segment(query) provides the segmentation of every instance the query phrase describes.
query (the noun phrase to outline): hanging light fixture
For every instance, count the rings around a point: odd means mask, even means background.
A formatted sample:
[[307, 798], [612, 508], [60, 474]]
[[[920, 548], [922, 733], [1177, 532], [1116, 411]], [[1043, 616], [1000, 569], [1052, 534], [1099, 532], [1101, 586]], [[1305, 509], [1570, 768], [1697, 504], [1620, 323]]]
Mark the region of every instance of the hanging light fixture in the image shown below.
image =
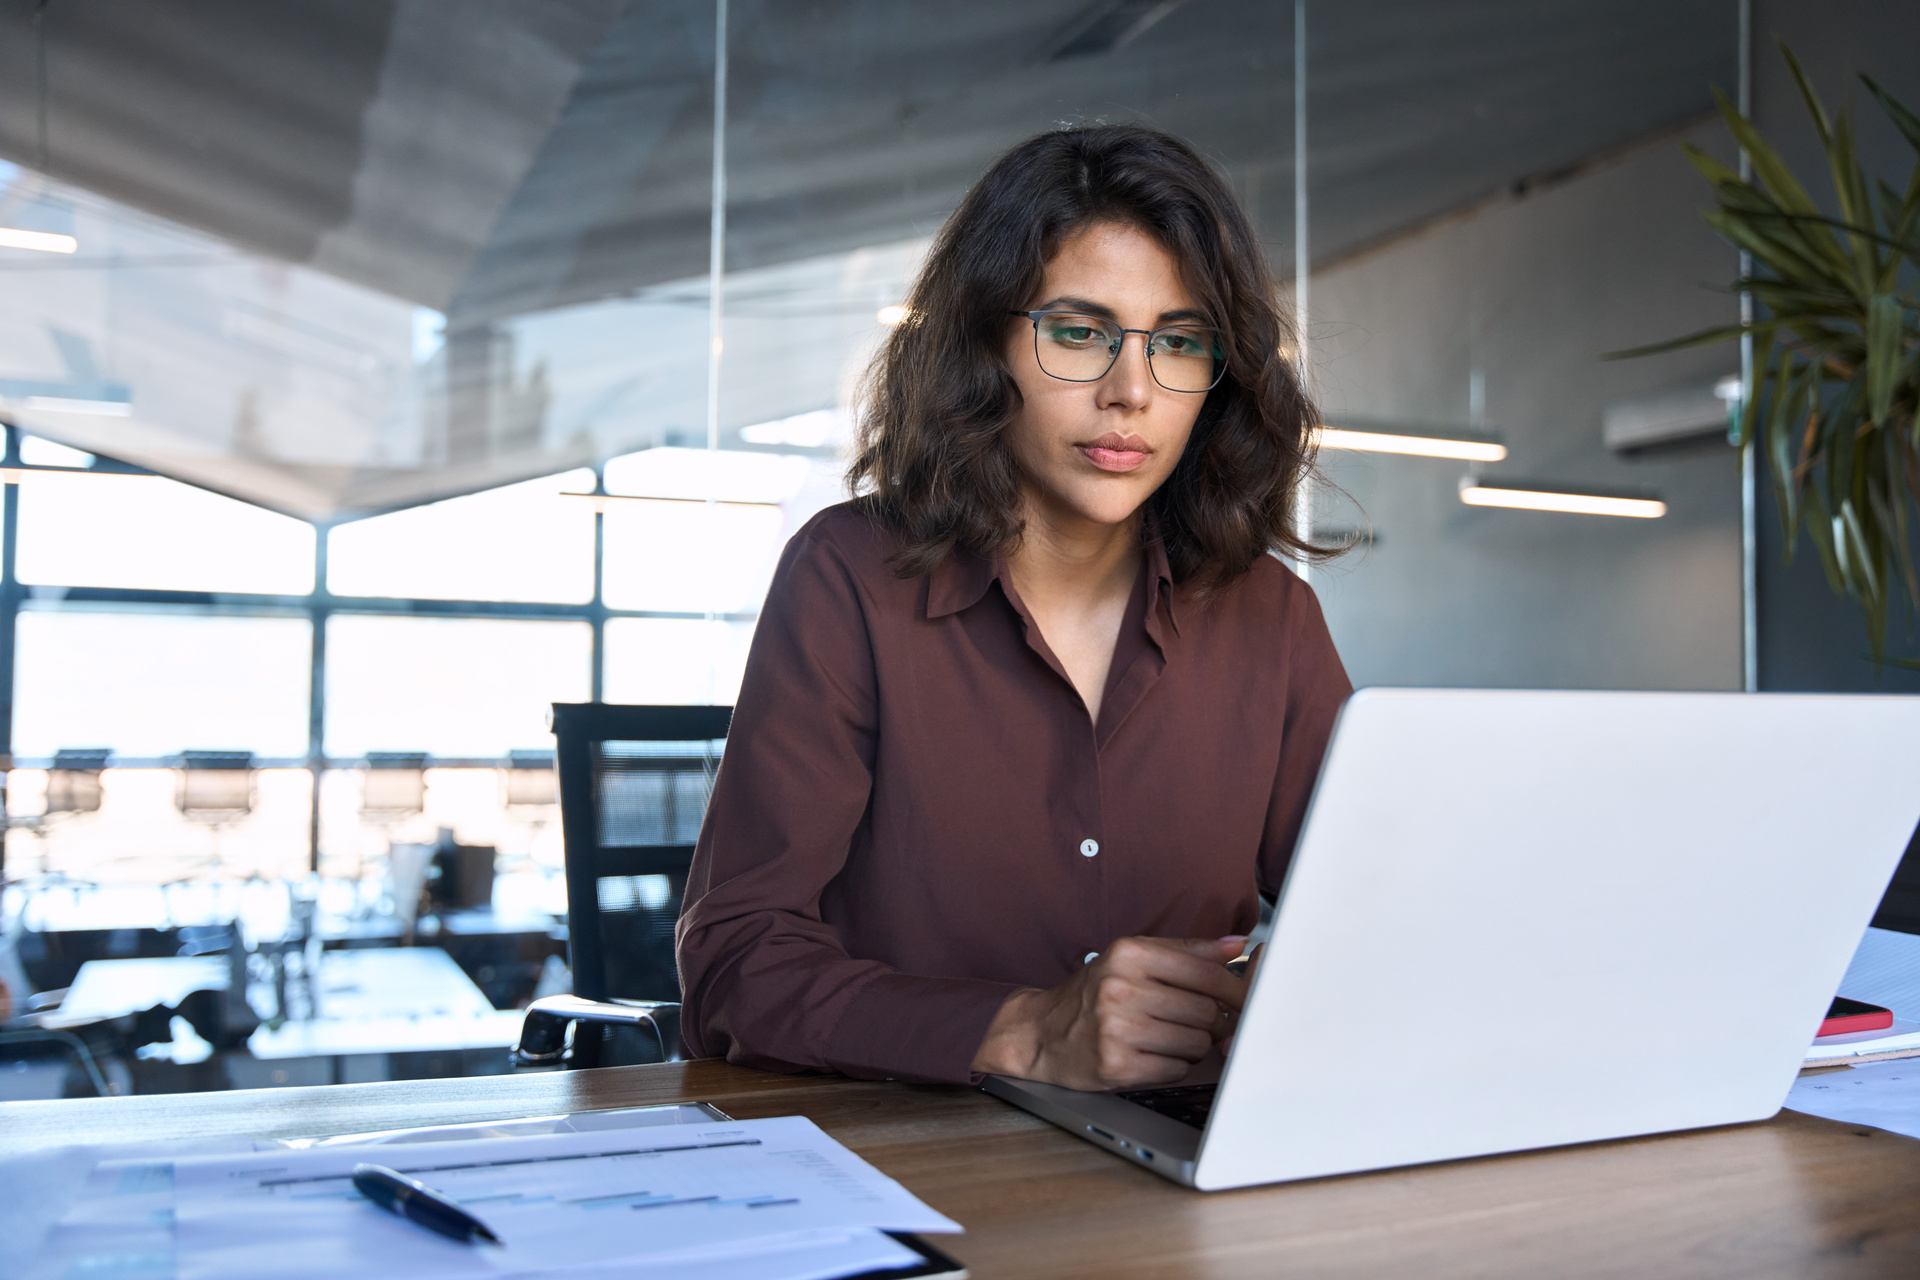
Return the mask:
[[362, 819], [377, 824], [393, 824], [424, 809], [426, 754], [415, 752], [367, 752], [360, 812]]
[[189, 819], [218, 826], [245, 818], [253, 809], [254, 756], [250, 751], [187, 751], [182, 753], [176, 804], [180, 812]]
[[77, 251], [78, 240], [70, 235], [34, 231], [20, 228], [0, 227], [0, 247], [64, 254], [71, 254]]
[[509, 753], [509, 763], [505, 772], [505, 802], [510, 808], [550, 806], [558, 803], [557, 779], [554, 752], [514, 750]]
[[1395, 454], [1479, 462], [1496, 462], [1507, 458], [1507, 447], [1491, 435], [1445, 430], [1401, 429], [1370, 423], [1345, 426], [1321, 425], [1313, 435], [1319, 448]]
[[111, 753], [105, 748], [81, 749], [58, 749], [48, 774], [45, 809], [45, 814], [97, 812], [101, 808], [103, 796], [102, 775]]
[[1663, 517], [1667, 510], [1666, 503], [1645, 491], [1629, 492], [1569, 488], [1564, 486], [1513, 480], [1498, 480], [1470, 475], [1461, 477], [1459, 484], [1460, 500], [1467, 505], [1487, 507], [1646, 519]]

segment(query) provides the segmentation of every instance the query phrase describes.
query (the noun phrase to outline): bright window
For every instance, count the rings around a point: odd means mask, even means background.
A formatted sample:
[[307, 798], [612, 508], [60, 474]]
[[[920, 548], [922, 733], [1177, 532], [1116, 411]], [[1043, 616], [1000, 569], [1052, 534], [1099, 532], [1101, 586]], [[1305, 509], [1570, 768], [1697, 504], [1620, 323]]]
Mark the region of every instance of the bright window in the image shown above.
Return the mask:
[[79, 467], [83, 468], [91, 466], [95, 460], [94, 455], [36, 436], [22, 434], [19, 445], [20, 458], [25, 463], [38, 466]]
[[369, 751], [420, 751], [452, 757], [500, 757], [513, 749], [551, 749], [554, 743], [548, 725], [550, 703], [586, 701], [590, 695], [591, 628], [585, 622], [336, 615], [329, 620], [327, 634], [328, 754], [355, 757]]
[[311, 629], [304, 618], [202, 616], [166, 613], [25, 610], [18, 618], [13, 751], [24, 756], [49, 756], [62, 747], [103, 747], [132, 758], [162, 756], [190, 749], [249, 750], [261, 756], [304, 757], [307, 747]]
[[611, 458], [604, 466], [605, 485], [609, 493], [653, 497], [764, 503], [782, 503], [795, 495], [807, 479], [811, 463], [803, 456], [742, 451], [675, 448], [657, 448]]
[[754, 624], [686, 619], [624, 619], [610, 619], [606, 625], [604, 686], [607, 702], [635, 704], [707, 704], [732, 705], [736, 700]]
[[739, 612], [757, 609], [765, 594], [781, 544], [784, 516], [779, 507], [722, 505], [686, 502], [625, 501], [606, 504], [603, 599], [610, 608], [667, 612]]
[[593, 472], [583, 469], [341, 525], [329, 533], [329, 587], [336, 595], [586, 604], [593, 597], [593, 507], [583, 499], [559, 496], [565, 491], [584, 493], [593, 489]]
[[35, 584], [214, 592], [302, 595], [312, 590], [316, 532], [309, 523], [161, 477], [28, 471], [21, 476], [17, 573], [23, 582]]

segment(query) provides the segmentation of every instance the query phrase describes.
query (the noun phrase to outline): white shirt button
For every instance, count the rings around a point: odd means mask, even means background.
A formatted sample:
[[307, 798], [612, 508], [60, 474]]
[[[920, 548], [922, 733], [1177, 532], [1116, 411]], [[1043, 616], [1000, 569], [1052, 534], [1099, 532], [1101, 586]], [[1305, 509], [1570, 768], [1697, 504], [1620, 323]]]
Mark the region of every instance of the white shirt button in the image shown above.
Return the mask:
[[1089, 964], [1100, 957], [1099, 951], [1089, 951], [1083, 958], [1083, 965]]
[[1098, 854], [1100, 846], [1096, 840], [1089, 838], [1083, 840], [1079, 846], [1079, 852], [1085, 857], [1092, 858]]

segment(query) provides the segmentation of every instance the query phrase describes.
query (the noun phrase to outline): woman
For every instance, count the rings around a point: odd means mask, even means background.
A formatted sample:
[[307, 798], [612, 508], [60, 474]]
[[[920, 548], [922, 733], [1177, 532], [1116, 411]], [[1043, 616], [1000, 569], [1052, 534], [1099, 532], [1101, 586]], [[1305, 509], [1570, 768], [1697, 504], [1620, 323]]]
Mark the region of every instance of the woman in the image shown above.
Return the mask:
[[678, 950], [689, 1048], [759, 1068], [960, 1083], [993, 1071], [1088, 1089], [1175, 1082], [1227, 1034], [1244, 985], [1224, 967], [1281, 881], [1338, 706], [1351, 690], [1310, 589], [1267, 552], [1317, 555], [1294, 534], [1294, 493], [1310, 462], [1311, 409], [1280, 351], [1286, 333], [1255, 236], [1223, 181], [1184, 143], [1144, 128], [1108, 126], [1052, 132], [1018, 146], [992, 167], [941, 231], [873, 377], [851, 482], [867, 496], [821, 513], [789, 542], [764, 607], [679, 923]]

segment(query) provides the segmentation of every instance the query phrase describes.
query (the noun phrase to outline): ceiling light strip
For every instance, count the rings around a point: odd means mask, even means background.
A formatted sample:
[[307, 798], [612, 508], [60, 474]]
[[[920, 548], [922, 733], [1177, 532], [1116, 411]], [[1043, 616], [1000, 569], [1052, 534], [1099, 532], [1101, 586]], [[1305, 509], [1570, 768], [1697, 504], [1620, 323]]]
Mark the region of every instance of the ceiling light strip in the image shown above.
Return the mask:
[[1663, 517], [1667, 511], [1666, 504], [1658, 499], [1560, 492], [1479, 484], [1463, 479], [1460, 488], [1460, 501], [1474, 506], [1646, 519]]
[[64, 254], [71, 254], [77, 251], [78, 243], [75, 237], [62, 234], [38, 232], [14, 228], [0, 228], [0, 247], [14, 248]]
[[131, 401], [69, 398], [65, 397], [29, 396], [20, 401], [22, 408], [35, 411], [121, 417], [132, 416]]
[[1315, 432], [1317, 444], [1322, 448], [1408, 455], [1481, 462], [1502, 461], [1508, 456], [1505, 445], [1493, 441], [1457, 439], [1322, 427]]

